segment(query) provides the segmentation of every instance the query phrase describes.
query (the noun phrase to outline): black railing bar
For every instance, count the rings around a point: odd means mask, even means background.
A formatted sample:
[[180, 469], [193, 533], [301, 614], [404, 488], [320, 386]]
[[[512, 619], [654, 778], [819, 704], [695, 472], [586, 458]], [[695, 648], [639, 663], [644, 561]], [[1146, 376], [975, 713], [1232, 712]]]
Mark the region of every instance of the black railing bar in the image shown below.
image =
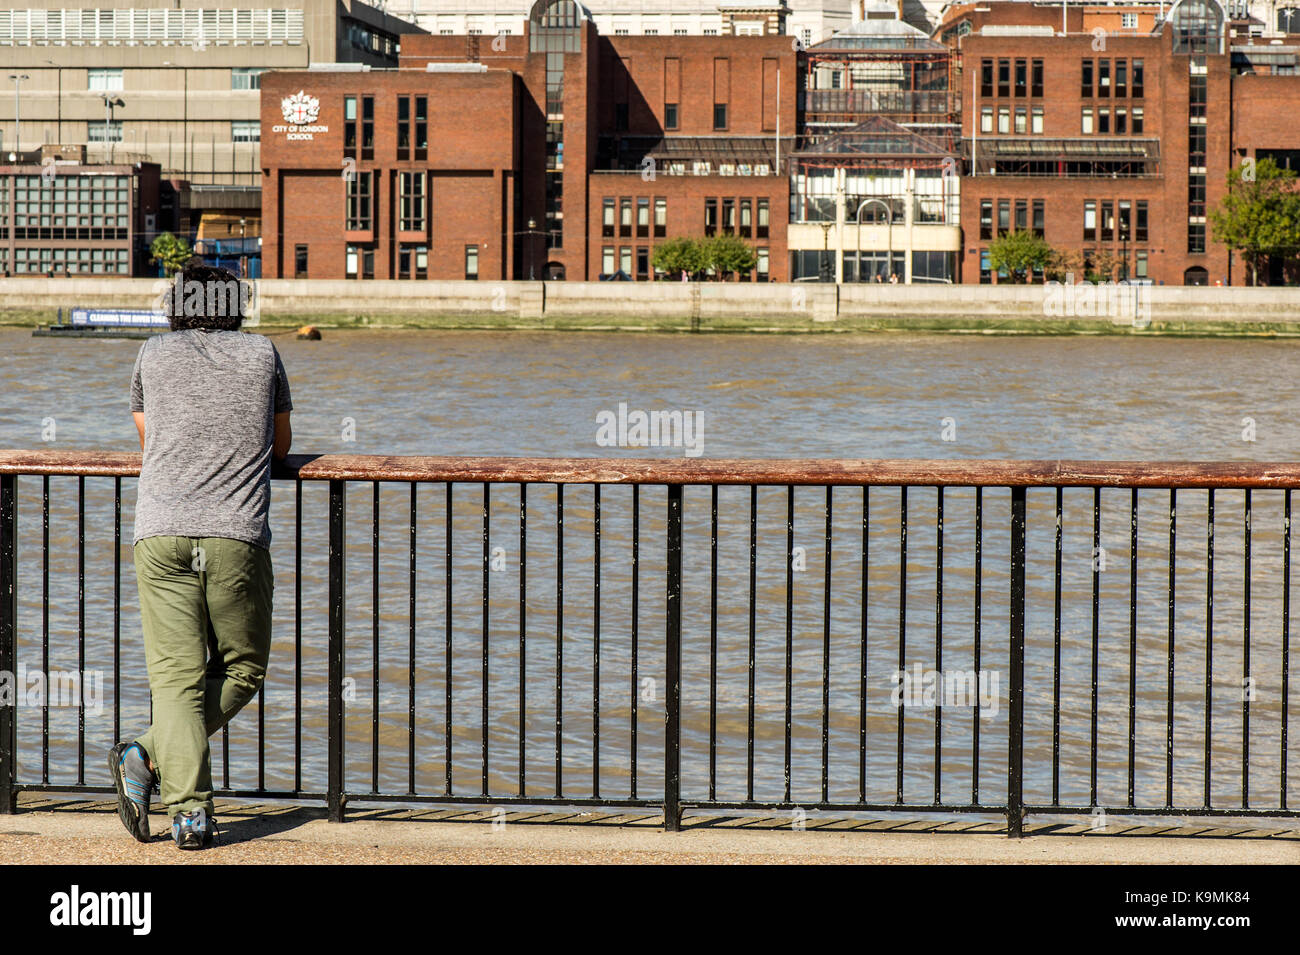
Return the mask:
[[380, 483], [376, 481], [372, 482], [372, 523], [371, 546], [372, 566], [371, 570], [372, 584], [371, 602], [372, 630], [372, 653], [371, 658], [372, 680], [371, 694], [372, 790], [377, 792], [379, 788], [379, 747], [380, 643]]
[[482, 583], [481, 606], [482, 633], [481, 642], [481, 793], [487, 796], [489, 781], [489, 669], [490, 603], [490, 517], [491, 511], [490, 484], [484, 483], [482, 487]]
[[[85, 476], [78, 476], [77, 509], [77, 596], [78, 614], [77, 635], [78, 657], [78, 673], [85, 674], [86, 631], [85, 624]], [[77, 778], [79, 783], [85, 783], [85, 707], [84, 694], [79, 694], [78, 703], [78, 727]]]
[[1127, 789], [1128, 805], [1135, 805], [1136, 745], [1136, 682], [1137, 660], [1137, 602], [1138, 558], [1138, 488], [1132, 488], [1130, 511], [1130, 555], [1129, 646], [1128, 750], [1127, 759]]
[[408, 792], [415, 794], [416, 764], [416, 686], [417, 626], [417, 536], [418, 524], [417, 501], [417, 485], [412, 483], [410, 487], [408, 537]]
[[592, 701], [592, 796], [600, 798], [600, 657], [601, 621], [600, 617], [601, 595], [601, 485], [593, 485], [593, 584]]

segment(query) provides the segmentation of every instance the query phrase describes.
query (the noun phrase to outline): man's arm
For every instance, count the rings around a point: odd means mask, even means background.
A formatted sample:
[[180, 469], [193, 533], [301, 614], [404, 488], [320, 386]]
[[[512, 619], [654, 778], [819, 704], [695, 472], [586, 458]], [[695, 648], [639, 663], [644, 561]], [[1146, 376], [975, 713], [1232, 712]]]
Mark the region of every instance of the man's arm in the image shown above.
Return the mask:
[[138, 432], [141, 449], [143, 450], [145, 445], [145, 416], [143, 412], [133, 412], [133, 416]]
[[292, 442], [292, 432], [290, 420], [290, 411], [274, 413], [274, 436], [272, 450], [272, 457], [277, 460], [283, 460], [287, 454]]

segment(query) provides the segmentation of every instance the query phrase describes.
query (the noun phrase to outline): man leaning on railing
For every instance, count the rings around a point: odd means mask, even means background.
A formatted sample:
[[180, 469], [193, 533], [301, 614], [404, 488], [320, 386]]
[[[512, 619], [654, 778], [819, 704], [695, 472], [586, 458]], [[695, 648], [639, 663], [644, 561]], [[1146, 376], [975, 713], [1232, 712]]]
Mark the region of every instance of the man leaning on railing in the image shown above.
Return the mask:
[[121, 821], [138, 841], [149, 841], [148, 803], [155, 786], [172, 820], [172, 838], [181, 850], [211, 846], [215, 833], [209, 738], [258, 693], [264, 679], [271, 640], [273, 580], [268, 523], [271, 461], [286, 456], [291, 442], [289, 384], [280, 356], [268, 337], [241, 332], [249, 288], [227, 270], [192, 264], [178, 273], [163, 301], [172, 331], [146, 340], [137, 357], [129, 399], [143, 450], [133, 542], [146, 659], [153, 702], [153, 725], [135, 740], [117, 744], [109, 753]]

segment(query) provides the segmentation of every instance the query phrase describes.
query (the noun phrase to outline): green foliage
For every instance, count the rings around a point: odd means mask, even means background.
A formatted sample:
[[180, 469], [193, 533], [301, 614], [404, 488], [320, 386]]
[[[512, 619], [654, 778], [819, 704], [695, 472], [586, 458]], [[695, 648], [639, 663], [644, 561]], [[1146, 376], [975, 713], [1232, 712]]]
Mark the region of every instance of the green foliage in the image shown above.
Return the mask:
[[192, 256], [193, 252], [187, 241], [168, 232], [156, 237], [150, 247], [151, 257], [150, 261], [162, 265], [166, 275], [170, 277], [182, 269]]
[[703, 244], [700, 240], [684, 237], [675, 237], [659, 244], [655, 247], [652, 257], [652, 264], [655, 269], [673, 275], [687, 274], [692, 275], [705, 268]]
[[1018, 231], [1008, 233], [992, 241], [989, 246], [989, 264], [994, 271], [1006, 271], [1017, 284], [1026, 282], [1033, 270], [1044, 270], [1053, 264], [1054, 251], [1045, 240], [1028, 231]]
[[1251, 270], [1252, 284], [1256, 284], [1260, 267], [1271, 255], [1290, 257], [1300, 252], [1300, 193], [1296, 189], [1296, 172], [1279, 168], [1272, 159], [1264, 158], [1251, 165], [1245, 164], [1231, 169], [1227, 178], [1228, 192], [1209, 215], [1214, 240], [1232, 250], [1240, 251]]
[[731, 273], [752, 271], [757, 265], [757, 256], [754, 249], [737, 236], [724, 234], [715, 236], [704, 243], [703, 251], [706, 267], [712, 269], [719, 278], [725, 278]]

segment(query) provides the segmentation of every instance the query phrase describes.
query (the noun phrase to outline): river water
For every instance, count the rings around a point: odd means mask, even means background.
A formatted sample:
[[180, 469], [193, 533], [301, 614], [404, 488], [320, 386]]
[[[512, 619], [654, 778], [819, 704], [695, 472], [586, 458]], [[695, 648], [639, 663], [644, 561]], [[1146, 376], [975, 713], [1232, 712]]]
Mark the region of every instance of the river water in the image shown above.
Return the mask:
[[[318, 343], [276, 337], [293, 387], [295, 452], [566, 456], [682, 456], [683, 448], [614, 448], [597, 443], [599, 415], [626, 409], [692, 411], [705, 457], [1293, 460], [1300, 445], [1294, 342], [934, 336], [711, 336], [511, 332], [333, 331]], [[562, 679], [557, 687], [557, 500], [553, 486], [528, 488], [525, 647], [520, 651], [519, 487], [491, 491], [488, 650], [483, 649], [483, 488], [455, 487], [449, 547], [443, 485], [418, 489], [414, 651], [411, 643], [408, 487], [386, 485], [380, 493], [379, 602], [372, 601], [371, 486], [348, 487], [348, 789], [442, 792], [450, 721], [452, 791], [473, 795], [483, 789], [482, 740], [488, 743], [487, 792], [510, 796], [520, 791], [521, 677], [526, 794], [590, 796], [597, 748], [600, 796], [631, 796], [631, 727], [637, 728], [637, 795], [653, 799], [662, 785], [664, 489], [642, 489], [634, 684], [630, 488], [602, 489], [599, 654], [593, 600], [594, 492], [585, 486], [564, 491]], [[904, 799], [921, 805], [934, 799], [936, 764], [943, 803], [972, 801], [972, 707], [897, 708], [891, 698], [899, 657], [900, 608], [907, 610], [901, 663], [924, 670], [974, 670], [974, 491], [944, 492], [942, 622], [936, 627], [936, 491], [908, 492], [907, 572], [900, 574], [900, 492], [874, 489], [867, 506], [869, 559], [862, 573], [863, 493], [845, 488], [833, 492], [829, 612], [826, 617], [825, 491], [796, 489], [790, 617], [786, 618], [786, 489], [757, 492], [754, 798], [784, 798], [787, 626], [791, 667], [790, 793], [795, 802], [821, 798], [824, 666], [829, 672], [825, 783], [831, 801], [894, 802], [899, 721], [904, 739]], [[1121, 806], [1127, 800], [1130, 680], [1133, 694], [1135, 804], [1165, 802], [1169, 607], [1168, 492], [1140, 495], [1136, 621], [1130, 622], [1129, 492], [1102, 494], [1101, 556], [1093, 554], [1091, 490], [1065, 491], [1059, 692], [1053, 669], [1053, 491], [1030, 491], [1025, 760], [1029, 800], [1050, 801], [1055, 756], [1062, 804], [1091, 805], [1093, 566], [1098, 561], [1097, 803]], [[1210, 775], [1215, 805], [1241, 805], [1244, 774], [1253, 807], [1278, 805], [1282, 752], [1282, 492], [1252, 495], [1250, 665], [1245, 669], [1243, 494], [1216, 494]], [[0, 329], [0, 448], [136, 449], [126, 394], [139, 342], [35, 339], [25, 330]], [[294, 736], [294, 493], [279, 483], [272, 503], [278, 625], [265, 698], [266, 788], [292, 789], [295, 746], [302, 745], [302, 789], [324, 787], [326, 488], [303, 490], [302, 741]], [[749, 489], [719, 492], [715, 796], [734, 801], [748, 796]], [[1177, 511], [1173, 804], [1202, 803], [1206, 714], [1206, 494], [1180, 491]], [[700, 799], [709, 793], [711, 592], [708, 488], [686, 488], [683, 569], [683, 796]], [[979, 798], [994, 802], [1005, 793], [1008, 492], [984, 492], [980, 666], [1001, 686], [980, 720]], [[106, 673], [102, 711], [86, 713], [87, 782], [104, 782], [99, 751], [113, 742], [112, 480], [86, 480], [85, 668]], [[78, 667], [76, 479], [51, 479], [49, 669]], [[135, 482], [123, 481], [121, 732], [141, 730], [149, 717], [129, 545]], [[40, 478], [20, 480], [20, 660], [41, 666]], [[217, 785], [257, 786], [256, 705], [232, 723], [228, 779], [216, 746]], [[76, 781], [77, 710], [51, 708], [51, 781]], [[18, 711], [22, 780], [41, 776], [40, 709]], [[446, 551], [452, 552], [451, 667], [447, 667]], [[864, 622], [867, 635], [866, 748], [859, 702]], [[416, 762], [408, 763], [408, 720], [414, 718]], [[415, 673], [415, 717], [408, 712], [408, 675]], [[372, 731], [378, 734], [379, 771], [371, 765]]]

